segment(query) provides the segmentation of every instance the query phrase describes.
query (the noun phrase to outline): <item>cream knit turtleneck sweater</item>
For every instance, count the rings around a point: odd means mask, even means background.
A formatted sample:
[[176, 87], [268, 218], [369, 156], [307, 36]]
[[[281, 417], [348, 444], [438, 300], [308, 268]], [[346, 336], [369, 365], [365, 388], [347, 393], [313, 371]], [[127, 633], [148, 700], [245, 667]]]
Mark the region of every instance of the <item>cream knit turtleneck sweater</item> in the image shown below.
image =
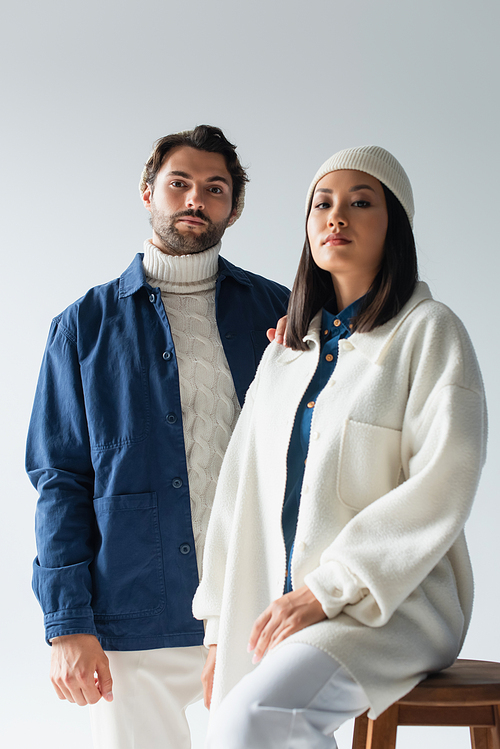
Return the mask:
[[178, 364], [184, 438], [186, 453], [193, 528], [198, 567], [200, 574], [207, 527], [222, 460], [240, 410], [232, 378], [217, 328], [215, 310], [215, 287], [218, 271], [218, 257], [221, 243], [201, 253], [178, 256], [167, 255], [147, 240], [144, 245], [144, 265], [147, 281], [151, 286], [160, 288], [162, 299], [169, 321]]

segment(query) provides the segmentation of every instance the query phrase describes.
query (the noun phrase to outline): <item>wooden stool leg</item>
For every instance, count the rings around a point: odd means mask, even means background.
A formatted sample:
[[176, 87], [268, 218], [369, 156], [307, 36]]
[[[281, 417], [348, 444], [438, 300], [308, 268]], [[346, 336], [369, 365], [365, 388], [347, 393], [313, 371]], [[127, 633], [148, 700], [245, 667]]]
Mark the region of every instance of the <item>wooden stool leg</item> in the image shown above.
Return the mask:
[[366, 749], [367, 743], [368, 722], [367, 711], [360, 716], [356, 718], [354, 726], [352, 749]]
[[485, 727], [476, 727], [472, 726], [470, 729], [472, 749], [500, 749], [500, 712], [498, 704], [492, 707], [495, 723], [491, 728]]
[[368, 727], [366, 745], [366, 749], [395, 749], [398, 721], [398, 705], [394, 704], [383, 713], [375, 720], [368, 720]]

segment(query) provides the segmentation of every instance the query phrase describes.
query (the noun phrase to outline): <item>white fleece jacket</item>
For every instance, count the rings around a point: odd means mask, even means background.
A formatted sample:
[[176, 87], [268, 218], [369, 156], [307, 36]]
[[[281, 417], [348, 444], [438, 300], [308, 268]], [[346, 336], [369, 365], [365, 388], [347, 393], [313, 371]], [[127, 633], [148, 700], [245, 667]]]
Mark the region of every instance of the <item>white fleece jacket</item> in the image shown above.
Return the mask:
[[[419, 283], [413, 296], [396, 317], [370, 333], [356, 333], [340, 342], [338, 362], [329, 382], [316, 401], [292, 562], [293, 588], [307, 584], [322, 605], [328, 619], [292, 635], [287, 642], [305, 642], [322, 649], [341, 662], [364, 689], [371, 705], [370, 718], [378, 715], [420, 681], [428, 672], [448, 666], [458, 655], [472, 614], [473, 580], [463, 530], [475, 494], [485, 455], [487, 425], [482, 380], [472, 345], [459, 319], [445, 306], [433, 300], [426, 284]], [[206, 644], [218, 643], [212, 707], [253, 667], [245, 646], [255, 618], [283, 592], [286, 562], [281, 516], [286, 479], [287, 450], [296, 410], [317, 366], [320, 351], [319, 328], [321, 317], [317, 315], [306, 338], [310, 350], [298, 353], [272, 343], [265, 352], [224, 459], [207, 536], [203, 577], [193, 603], [195, 617], [206, 620]]]

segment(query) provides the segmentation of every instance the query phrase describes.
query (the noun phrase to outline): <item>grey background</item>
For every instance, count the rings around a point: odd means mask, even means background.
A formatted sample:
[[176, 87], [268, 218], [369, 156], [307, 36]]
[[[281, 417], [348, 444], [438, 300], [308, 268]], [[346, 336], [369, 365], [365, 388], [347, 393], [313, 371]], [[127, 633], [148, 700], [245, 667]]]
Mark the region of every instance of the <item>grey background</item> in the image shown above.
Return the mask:
[[[140, 172], [156, 137], [203, 122], [220, 125], [237, 146], [251, 176], [245, 213], [225, 237], [223, 252], [231, 261], [291, 285], [304, 236], [303, 201], [315, 169], [337, 149], [374, 142], [388, 149], [402, 162], [412, 181], [417, 207], [415, 227], [423, 279], [429, 282], [434, 295], [455, 310], [470, 331], [484, 375], [491, 417], [490, 457], [467, 530], [477, 586], [474, 617], [462, 655], [500, 661], [498, 634], [498, 470], [499, 420], [497, 306], [499, 183], [498, 132], [498, 40], [499, 4], [494, 0], [360, 0], [356, 2], [277, 0], [181, 2], [19, 0], [0, 11], [2, 74], [1, 202], [2, 290], [2, 521], [1, 525], [3, 680], [0, 688], [1, 730], [9, 747], [76, 748], [90, 747], [86, 710], [58, 701], [47, 678], [49, 651], [42, 638], [42, 616], [30, 590], [35, 494], [23, 472], [24, 442], [38, 370], [51, 318], [91, 286], [119, 276], [150, 232], [137, 189]], [[469, 746], [466, 729], [407, 729], [400, 729], [399, 749]], [[199, 704], [190, 710], [196, 749], [202, 748], [205, 712]], [[349, 747], [349, 726], [340, 733], [340, 749]]]

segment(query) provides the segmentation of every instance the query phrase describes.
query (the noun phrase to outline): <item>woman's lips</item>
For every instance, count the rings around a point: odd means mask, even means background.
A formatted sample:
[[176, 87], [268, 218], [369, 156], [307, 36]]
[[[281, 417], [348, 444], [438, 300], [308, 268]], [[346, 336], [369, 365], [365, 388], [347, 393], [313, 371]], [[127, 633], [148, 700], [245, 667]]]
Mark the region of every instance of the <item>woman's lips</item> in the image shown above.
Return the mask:
[[338, 246], [347, 244], [352, 241], [342, 234], [329, 234], [323, 244], [326, 246]]

